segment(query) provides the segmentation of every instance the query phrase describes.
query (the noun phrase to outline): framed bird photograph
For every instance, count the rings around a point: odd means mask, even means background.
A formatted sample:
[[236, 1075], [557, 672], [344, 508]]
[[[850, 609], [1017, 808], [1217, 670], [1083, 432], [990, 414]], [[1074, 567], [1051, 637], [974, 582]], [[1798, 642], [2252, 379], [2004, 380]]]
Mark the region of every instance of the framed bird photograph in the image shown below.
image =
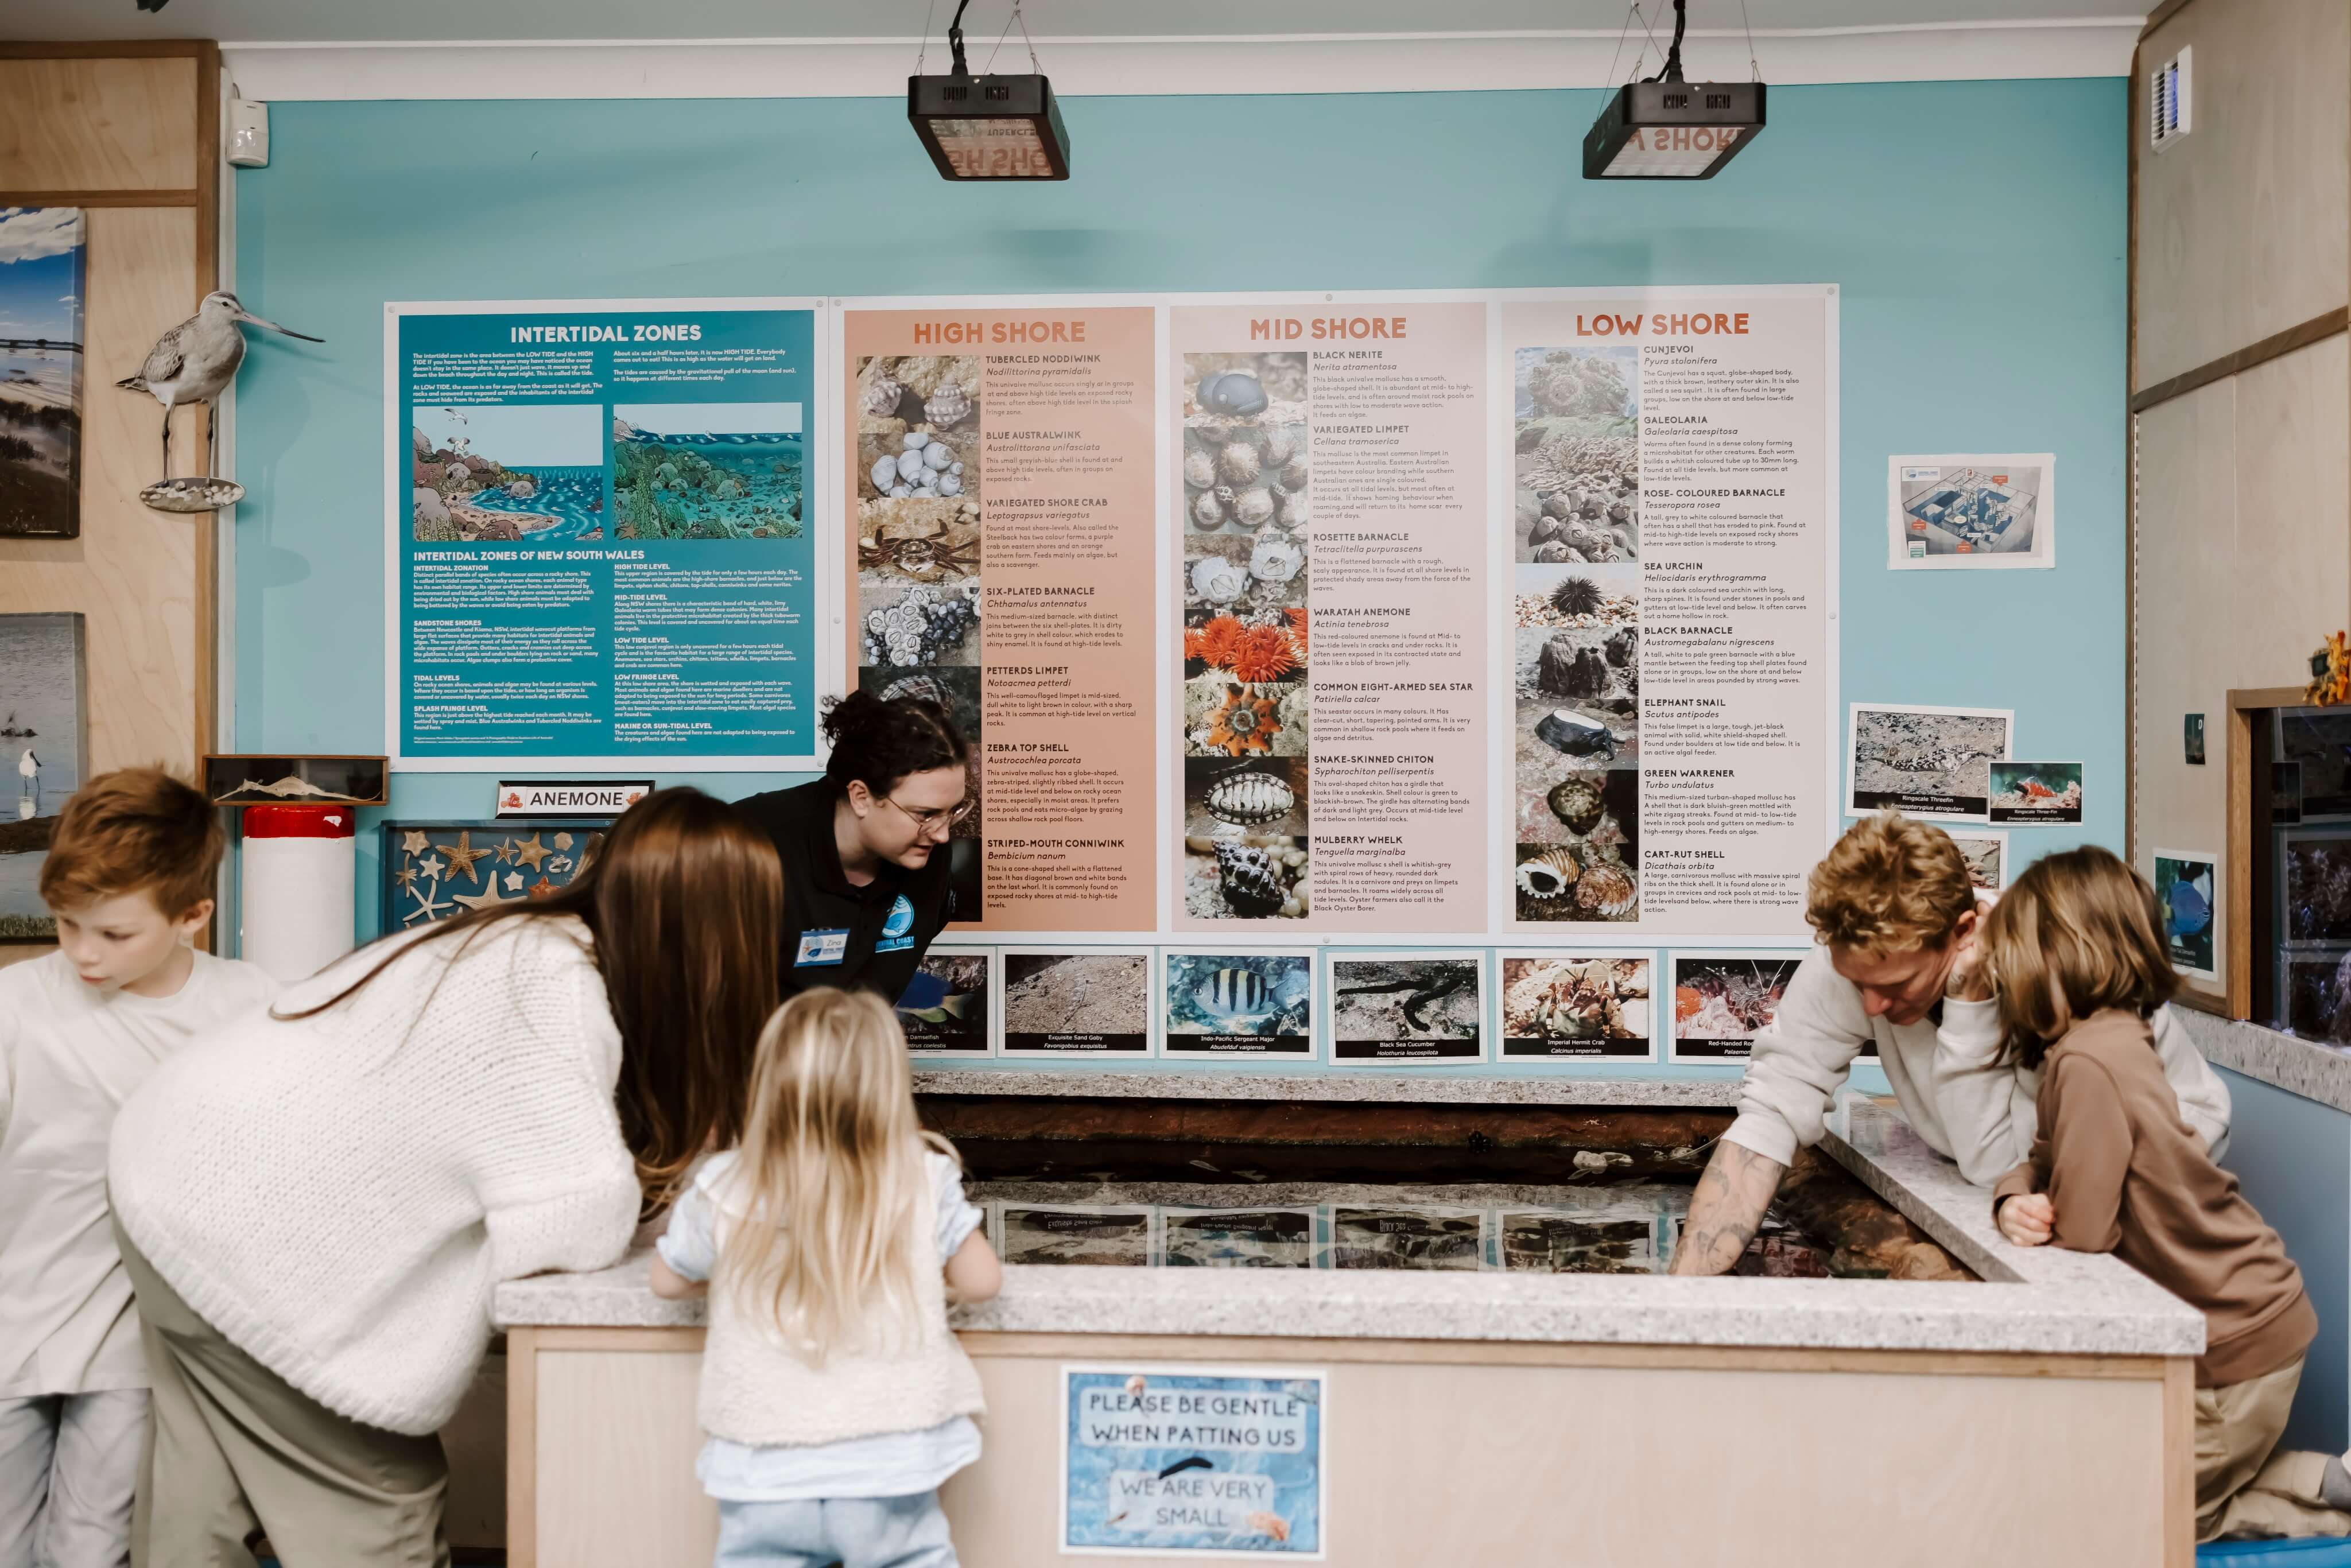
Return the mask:
[[85, 221], [78, 207], [0, 207], [0, 537], [71, 538], [79, 535], [78, 493], [84, 350]]
[[382, 896], [381, 934], [386, 935], [454, 918], [465, 913], [549, 895], [570, 883], [591, 861], [611, 821], [571, 819], [508, 819], [496, 821], [392, 821], [381, 824]]

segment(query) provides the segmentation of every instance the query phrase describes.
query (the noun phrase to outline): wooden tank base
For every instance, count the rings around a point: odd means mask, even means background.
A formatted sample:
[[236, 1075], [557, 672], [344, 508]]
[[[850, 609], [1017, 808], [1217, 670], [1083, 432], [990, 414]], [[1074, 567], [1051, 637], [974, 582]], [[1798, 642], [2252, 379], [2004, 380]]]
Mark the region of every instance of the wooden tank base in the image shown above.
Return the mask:
[[[989, 1399], [985, 1458], [944, 1490], [957, 1548], [967, 1568], [1035, 1568], [1056, 1562], [1061, 1365], [1069, 1362], [1253, 1364], [1329, 1368], [1327, 1561], [1357, 1568], [1480, 1564], [1739, 1563], [1744, 1568], [2189, 1568], [2192, 1561], [2192, 1362], [2181, 1357], [965, 1332]], [[703, 1568], [712, 1557], [716, 1511], [694, 1478], [699, 1328], [516, 1328], [509, 1333], [508, 1560], [513, 1568]], [[1190, 1557], [1148, 1555], [1125, 1562], [1172, 1566]]]

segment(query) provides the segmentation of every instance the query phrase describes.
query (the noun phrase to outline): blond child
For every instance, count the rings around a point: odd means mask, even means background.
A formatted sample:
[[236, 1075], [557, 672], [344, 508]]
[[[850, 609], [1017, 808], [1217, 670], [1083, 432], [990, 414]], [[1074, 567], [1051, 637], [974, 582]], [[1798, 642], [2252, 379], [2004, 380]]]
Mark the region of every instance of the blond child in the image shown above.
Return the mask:
[[904, 1040], [890, 1007], [875, 996], [823, 988], [802, 992], [772, 1015], [758, 1040], [742, 1146], [706, 1161], [677, 1205], [651, 1268], [652, 1289], [668, 1298], [710, 1291], [709, 1326], [701, 1381], [700, 1418], [706, 1436], [696, 1472], [721, 1511], [716, 1567], [954, 1568], [956, 1560], [935, 1489], [979, 1456], [982, 1396], [977, 1374], [946, 1323], [947, 1301], [985, 1301], [998, 1291], [1002, 1271], [964, 1194], [953, 1147], [917, 1126]]
[[2285, 1425], [2317, 1319], [2282, 1243], [2187, 1124], [2156, 1051], [2148, 1021], [2176, 989], [2151, 887], [2112, 853], [2092, 846], [2047, 857], [2025, 872], [1984, 920], [1983, 956], [1998, 990], [2006, 1058], [2039, 1073], [2037, 1134], [2029, 1155], [1996, 1185], [1993, 1204], [1999, 1227], [2011, 1243], [2112, 1253], [2207, 1315], [2206, 1351], [2196, 1360], [2195, 1443], [2199, 1542], [2228, 1536], [2329, 1536], [2351, 1531], [2351, 1476], [2335, 1456], [2273, 1450]]
[[215, 813], [199, 792], [155, 768], [103, 774], [78, 789], [57, 820], [39, 883], [58, 928], [58, 950], [0, 971], [0, 1568], [113, 1568], [126, 1558], [149, 1400], [149, 1376], [132, 1292], [113, 1238], [106, 1181], [109, 1132], [118, 1107], [160, 1061], [212, 1027], [267, 1005], [277, 987], [259, 967], [194, 951], [190, 941], [211, 916], [224, 837]]

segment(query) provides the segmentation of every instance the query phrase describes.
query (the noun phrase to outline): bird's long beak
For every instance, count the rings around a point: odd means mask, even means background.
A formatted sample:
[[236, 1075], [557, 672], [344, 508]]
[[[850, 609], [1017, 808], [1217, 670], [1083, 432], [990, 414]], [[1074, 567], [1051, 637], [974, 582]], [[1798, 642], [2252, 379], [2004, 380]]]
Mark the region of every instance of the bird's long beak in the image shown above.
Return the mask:
[[295, 331], [240, 308], [235, 312], [236, 319], [290, 337], [314, 342], [324, 342], [323, 339]]

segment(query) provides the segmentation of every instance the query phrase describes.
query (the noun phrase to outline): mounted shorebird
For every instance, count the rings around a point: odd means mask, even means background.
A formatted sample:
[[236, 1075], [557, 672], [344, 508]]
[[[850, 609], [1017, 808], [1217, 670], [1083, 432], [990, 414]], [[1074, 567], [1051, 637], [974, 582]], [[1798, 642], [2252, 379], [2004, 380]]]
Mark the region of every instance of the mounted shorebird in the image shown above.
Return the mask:
[[[239, 323], [249, 323], [293, 338], [319, 343], [324, 340], [293, 330], [246, 310], [232, 292], [218, 289], [205, 296], [196, 314], [161, 335], [137, 374], [116, 382], [122, 389], [147, 392], [162, 405], [164, 415], [162, 439], [164, 480], [141, 494], [148, 504], [170, 510], [211, 510], [234, 502], [243, 491], [232, 482], [210, 479], [176, 481], [170, 476], [170, 416], [175, 405], [198, 402], [213, 404], [234, 380], [247, 349]], [[208, 416], [207, 452], [211, 449], [216, 424], [216, 409]]]

